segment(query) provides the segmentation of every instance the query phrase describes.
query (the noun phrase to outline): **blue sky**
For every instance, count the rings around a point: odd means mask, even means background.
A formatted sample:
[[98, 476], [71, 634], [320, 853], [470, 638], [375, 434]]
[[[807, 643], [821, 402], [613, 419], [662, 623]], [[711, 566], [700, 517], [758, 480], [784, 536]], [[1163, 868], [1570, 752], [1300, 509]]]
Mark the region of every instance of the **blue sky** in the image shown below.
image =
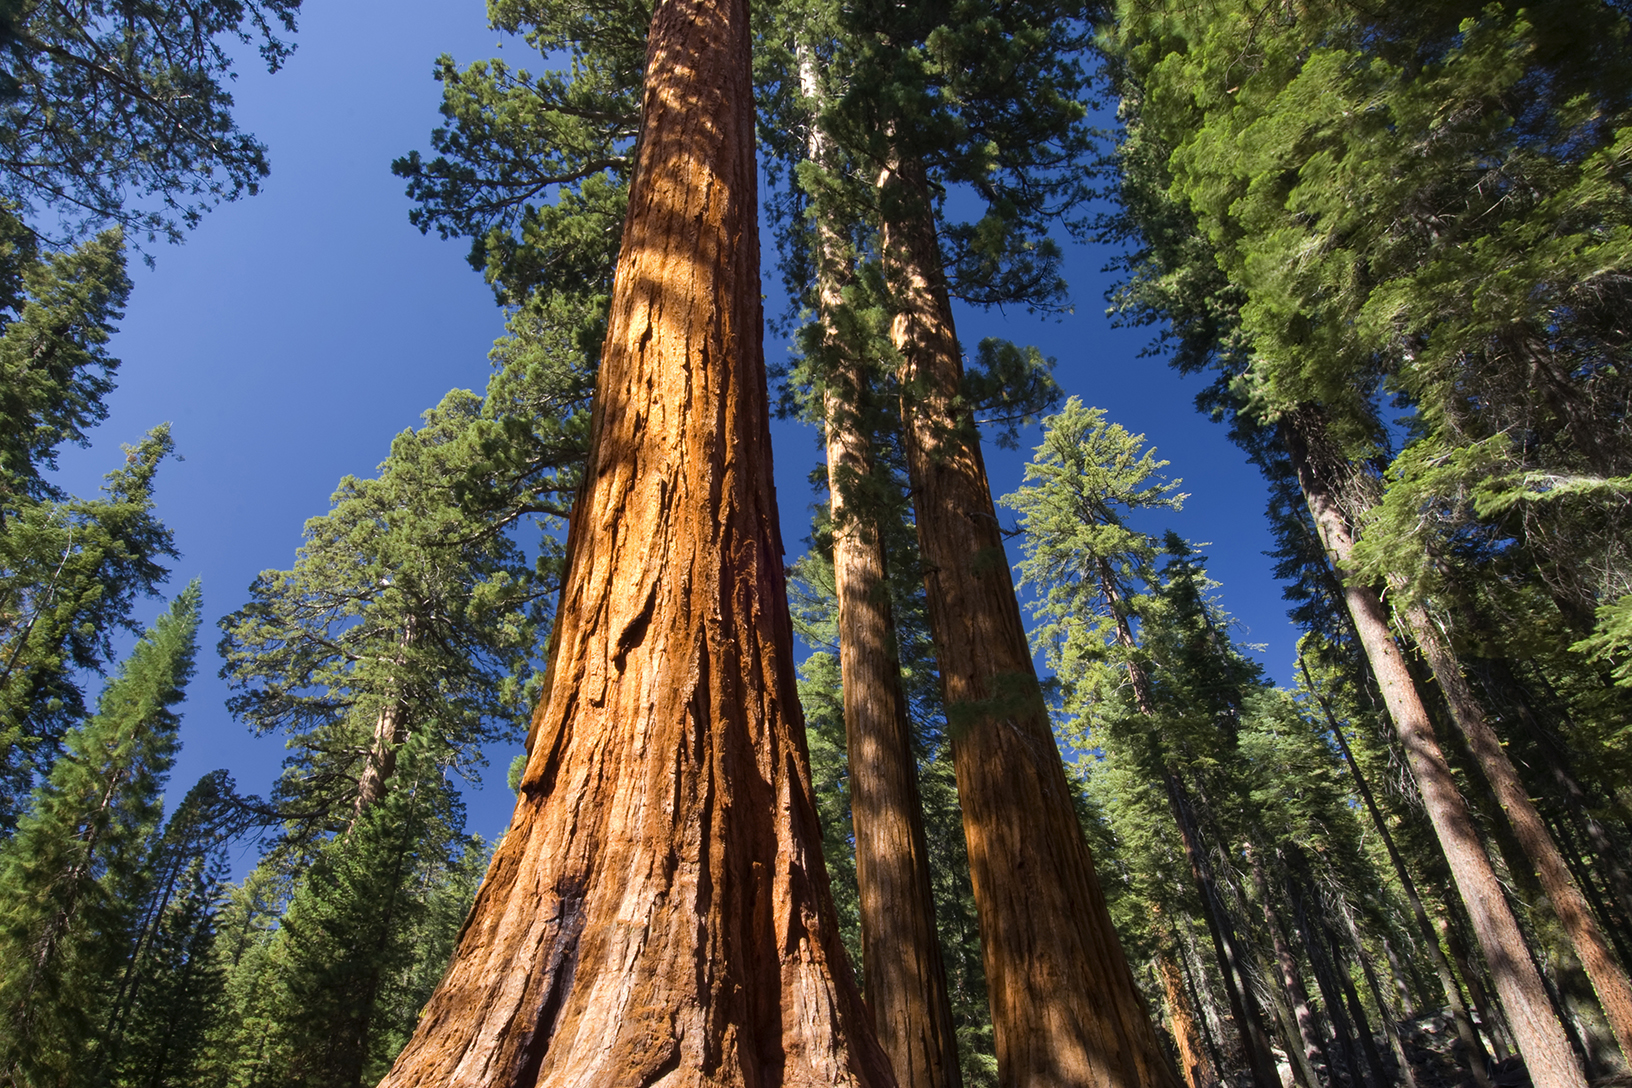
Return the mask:
[[[439, 98], [431, 63], [444, 51], [464, 63], [494, 55], [499, 35], [487, 28], [481, 0], [314, 0], [302, 13], [297, 52], [276, 76], [247, 64], [234, 89], [238, 122], [269, 145], [272, 172], [260, 195], [212, 211], [182, 246], [156, 246], [154, 269], [134, 264], [135, 291], [112, 349], [123, 360], [108, 419], [89, 448], [64, 450], [59, 482], [85, 495], [121, 460], [117, 448], [168, 419], [183, 460], [161, 469], [157, 503], [183, 554], [170, 583], [177, 590], [196, 574], [203, 579], [206, 621], [198, 671], [184, 709], [183, 746], [171, 783], [176, 796], [211, 768], [227, 767], [245, 791], [265, 792], [281, 765], [282, 740], [253, 737], [226, 712], [213, 621], [241, 605], [257, 572], [291, 565], [305, 519], [324, 513], [335, 485], [345, 474], [370, 475], [398, 434], [453, 386], [482, 390], [489, 371], [486, 354], [503, 321], [486, 286], [464, 261], [465, 244], [423, 236], [407, 222], [409, 203], [388, 164], [409, 149], [427, 150]], [[1241, 621], [1238, 639], [1268, 646], [1261, 658], [1277, 678], [1290, 679], [1295, 634], [1270, 571], [1262, 482], [1219, 428], [1193, 411], [1197, 381], [1181, 379], [1157, 359], [1139, 358], [1149, 330], [1113, 330], [1103, 312], [1108, 250], [1068, 245], [1067, 270], [1076, 310], [1063, 318], [959, 311], [959, 335], [969, 348], [987, 335], [1033, 344], [1057, 359], [1059, 384], [1156, 446], [1190, 496], [1183, 512], [1163, 521], [1204, 548], [1228, 609]], [[803, 552], [811, 496], [807, 475], [821, 456], [814, 430], [786, 422], [773, 435], [788, 558]], [[491, 836], [504, 828], [513, 803], [503, 781], [509, 750], [493, 752], [485, 789], [468, 797], [470, 830]], [[995, 494], [1016, 488], [1037, 436], [1029, 434], [1018, 452], [986, 449]], [[501, 52], [523, 66], [530, 60], [513, 40]], [[767, 358], [776, 362], [787, 345], [768, 339]], [[766, 290], [776, 291], [775, 269], [766, 268]], [[145, 604], [144, 620], [163, 605]]]

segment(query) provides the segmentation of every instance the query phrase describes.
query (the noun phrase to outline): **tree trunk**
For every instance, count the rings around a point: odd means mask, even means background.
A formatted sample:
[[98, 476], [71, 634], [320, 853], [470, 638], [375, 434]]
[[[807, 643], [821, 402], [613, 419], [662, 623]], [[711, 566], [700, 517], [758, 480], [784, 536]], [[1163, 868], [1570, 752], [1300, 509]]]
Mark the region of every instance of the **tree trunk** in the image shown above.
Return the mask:
[[1399, 1029], [1400, 1019], [1395, 1010], [1390, 1009], [1362, 941], [1362, 936], [1349, 904], [1345, 900], [1338, 905], [1353, 949], [1377, 1008], [1383, 1029], [1399, 1069], [1401, 1079], [1406, 1088], [1418, 1088], [1414, 1070], [1405, 1052]]
[[[1298, 869], [1295, 879], [1303, 881], [1303, 886], [1293, 887], [1294, 919], [1324, 1003], [1326, 1015], [1333, 1032], [1333, 1047], [1352, 1088], [1362, 1088], [1364, 1080], [1359, 1062], [1353, 1028], [1344, 1006], [1342, 994], [1329, 953], [1329, 946], [1321, 919], [1310, 911], [1311, 879], [1299, 855], [1295, 855]], [[1339, 1071], [1335, 1064], [1328, 1066], [1333, 1085], [1337, 1085]]]
[[1490, 1088], [1486, 1051], [1473, 1025], [1449, 964], [1440, 945], [1438, 932], [1429, 918], [1419, 893], [1380, 809], [1330, 705], [1316, 687], [1306, 664], [1300, 654], [1299, 665], [1308, 689], [1321, 705], [1331, 730], [1373, 824], [1385, 846], [1439, 979], [1460, 1040], [1468, 1050], [1472, 1075], [1479, 1088]]
[[[878, 1037], [902, 1088], [959, 1088], [962, 1082], [954, 1027], [934, 913], [927, 842], [886, 576], [885, 546], [876, 509], [868, 504], [865, 485], [875, 472], [868, 407], [870, 381], [853, 347], [835, 342], [831, 319], [842, 305], [841, 284], [847, 270], [838, 237], [826, 222], [817, 222], [819, 315], [829, 331], [825, 348], [831, 359], [824, 397], [826, 440], [842, 684], [866, 999]], [[809, 98], [819, 93], [809, 50], [800, 54], [801, 83]], [[824, 164], [824, 139], [813, 120], [809, 151], [812, 161]]]
[[1211, 991], [1205, 985], [1205, 977], [1198, 983], [1196, 976], [1200, 971], [1199, 966], [1193, 968], [1192, 963], [1199, 964], [1199, 954], [1195, 951], [1187, 925], [1175, 929], [1178, 940], [1179, 963], [1184, 975], [1192, 1007], [1199, 1012], [1199, 1026], [1215, 1073], [1221, 1077], [1226, 1064], [1217, 1039], [1221, 1033], [1217, 1028], [1220, 1020]]
[[[408, 707], [400, 697], [390, 697], [378, 710], [369, 748], [365, 755], [364, 766], [358, 780], [358, 789], [348, 830], [355, 829], [365, 812], [384, 796], [396, 768], [397, 753], [406, 738]], [[400, 648], [396, 661], [398, 668], [406, 666], [406, 649], [416, 640], [418, 629], [415, 615], [411, 611], [406, 617], [399, 641]], [[395, 686], [395, 679], [387, 687]]]
[[891, 337], [902, 359], [907, 456], [920, 543], [927, 569], [928, 615], [937, 650], [981, 933], [1001, 1084], [1015, 1088], [1177, 1086], [1109, 917], [1038, 686], [972, 418], [960, 395], [962, 370], [922, 163], [909, 159], [889, 165], [881, 179], [884, 259], [899, 302]]
[[1404, 610], [1406, 624], [1433, 672], [1457, 725], [1491, 787], [1512, 831], [1586, 971], [1608, 1024], [1625, 1058], [1632, 1062], [1632, 985], [1616, 961], [1581, 891], [1577, 886], [1523, 783], [1462, 672], [1460, 665], [1423, 604], [1413, 603]]
[[1292, 1007], [1298, 1039], [1302, 1046], [1303, 1064], [1310, 1067], [1317, 1059], [1332, 1067], [1325, 1054], [1318, 1021], [1279, 916], [1269, 896], [1269, 886], [1259, 849], [1248, 849], [1248, 857], [1256, 890], [1261, 901], [1265, 924], [1271, 936], [1282, 986]]
[[1312, 410], [1303, 409], [1295, 425], [1289, 415], [1282, 418], [1281, 433], [1330, 562], [1341, 578], [1347, 607], [1405, 751], [1410, 768], [1496, 982], [1497, 990], [1536, 1088], [1583, 1088], [1585, 1080], [1525, 945], [1518, 926], [1476, 832], [1467, 804], [1457, 789], [1420, 698], [1393, 639], [1382, 602], [1374, 590], [1343, 573], [1353, 547], [1352, 534], [1336, 500], [1333, 458], [1312, 459], [1309, 448], [1324, 437]]
[[771, 464], [763, 366], [748, 11], [745, 0], [661, 0], [653, 14], [639, 149], [598, 384], [591, 450], [568, 537], [569, 573], [557, 621], [556, 649], [512, 823], [489, 868], [448, 969], [384, 1086], [407, 1086], [892, 1085], [844, 955], [827, 885], [797, 698]]
[[1220, 895], [1192, 803], [1176, 765], [1154, 722], [1155, 706], [1148, 675], [1133, 655], [1136, 646], [1125, 600], [1108, 561], [1101, 557], [1096, 564], [1100, 591], [1108, 603], [1116, 629], [1118, 643], [1128, 655], [1126, 665], [1137, 710], [1152, 721], [1151, 743], [1163, 768], [1163, 780], [1171, 813], [1179, 830], [1205, 920], [1215, 948], [1224, 984], [1241, 1041], [1255, 1080], [1263, 1088], [1276, 1088], [1280, 1081], [1260, 1009], [1245, 969], [1245, 956], [1233, 918]]
[[1218, 1088], [1218, 1074], [1206, 1054], [1180, 967], [1164, 949], [1157, 954], [1155, 966], [1162, 985], [1172, 1034], [1179, 1059], [1180, 1071], [1188, 1088]]
[[1280, 1082], [1260, 1010], [1245, 965], [1246, 955], [1232, 918], [1221, 898], [1205, 847], [1201, 841], [1193, 806], [1177, 774], [1171, 768], [1164, 770], [1164, 783], [1172, 813], [1181, 833], [1181, 839], [1198, 893], [1238, 1032], [1254, 1081], [1262, 1088], [1277, 1088]]
[[1442, 888], [1438, 927], [1443, 937], [1445, 947], [1467, 989], [1469, 1002], [1490, 1041], [1492, 1057], [1498, 1062], [1505, 1061], [1514, 1051], [1513, 1038], [1500, 1008], [1492, 998], [1485, 984], [1488, 980], [1479, 970], [1450, 913], [1450, 890]]

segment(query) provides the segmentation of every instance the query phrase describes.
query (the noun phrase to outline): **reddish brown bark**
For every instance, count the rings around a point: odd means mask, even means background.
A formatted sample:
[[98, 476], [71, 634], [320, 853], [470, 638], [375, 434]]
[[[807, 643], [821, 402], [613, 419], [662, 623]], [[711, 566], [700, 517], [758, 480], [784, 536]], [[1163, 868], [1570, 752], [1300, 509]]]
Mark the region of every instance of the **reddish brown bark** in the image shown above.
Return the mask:
[[1632, 1062], [1632, 985], [1620, 967], [1553, 838], [1461, 670], [1460, 665], [1423, 605], [1417, 602], [1405, 610], [1406, 625], [1434, 673], [1456, 723], [1492, 789], [1517, 840], [1541, 884], [1560, 923], [1577, 952], [1620, 1050]]
[[1324, 447], [1320, 421], [1309, 409], [1282, 418], [1281, 434], [1328, 558], [1342, 582], [1345, 603], [1403, 747], [1419, 791], [1491, 970], [1521, 1054], [1537, 1088], [1583, 1088], [1585, 1081], [1491, 865], [1476, 832], [1468, 806], [1458, 790], [1419, 695], [1395, 643], [1382, 602], [1374, 589], [1343, 573], [1353, 549], [1353, 536], [1336, 494], [1343, 466], [1335, 456], [1311, 456], [1311, 447]]
[[1299, 664], [1307, 687], [1321, 705], [1332, 733], [1344, 758], [1363, 802], [1390, 858], [1440, 982], [1460, 1040], [1469, 1053], [1472, 1076], [1479, 1088], [1489, 1088], [1490, 1081], [1486, 1071], [1487, 1054], [1470, 1018], [1450, 966], [1439, 943], [1438, 933], [1429, 918], [1419, 893], [1400, 851], [1330, 705], [1317, 688], [1300, 653]]
[[[1155, 966], [1162, 985], [1170, 1028], [1179, 1059], [1180, 1071], [1188, 1088], [1216, 1088], [1220, 1081], [1204, 1049], [1180, 967], [1165, 950], [1156, 956]], [[1159, 916], [1159, 911], [1153, 907], [1152, 916]]]
[[922, 164], [910, 160], [893, 165], [882, 177], [884, 259], [899, 306], [891, 336], [902, 359], [908, 466], [926, 578], [929, 616], [945, 698], [990, 998], [1000, 1082], [1016, 1088], [1178, 1086], [1113, 929], [1080, 826], [1033, 667], [973, 422], [959, 396], [962, 371]]
[[797, 703], [771, 467], [762, 353], [747, 7], [743, 0], [662, 0], [653, 16], [639, 152], [598, 386], [592, 448], [568, 540], [569, 565], [547, 698], [540, 706], [515, 816], [485, 878], [451, 964], [385, 1086], [888, 1085], [893, 1082], [844, 959], [829, 897]]
[[[954, 1027], [934, 913], [927, 842], [886, 577], [886, 552], [876, 510], [865, 495], [875, 471], [868, 406], [870, 386], [862, 361], [832, 336], [832, 319], [842, 306], [841, 285], [849, 272], [840, 239], [825, 222], [817, 225], [819, 317], [830, 331], [826, 348], [833, 365], [826, 377], [824, 407], [842, 685], [866, 1000], [878, 1037], [902, 1088], [959, 1088], [962, 1082]], [[819, 94], [811, 56], [801, 53], [801, 81], [809, 97]], [[813, 122], [809, 151], [814, 162], [826, 159], [821, 130]]]

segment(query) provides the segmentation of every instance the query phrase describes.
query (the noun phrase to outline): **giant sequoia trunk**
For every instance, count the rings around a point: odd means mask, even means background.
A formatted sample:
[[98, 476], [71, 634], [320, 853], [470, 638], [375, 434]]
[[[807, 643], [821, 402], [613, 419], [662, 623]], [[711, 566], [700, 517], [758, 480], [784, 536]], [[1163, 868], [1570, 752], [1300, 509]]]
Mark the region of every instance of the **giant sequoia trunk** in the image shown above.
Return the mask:
[[1457, 788], [1414, 683], [1394, 641], [1384, 606], [1375, 590], [1344, 573], [1353, 549], [1353, 536], [1338, 499], [1340, 465], [1335, 457], [1311, 454], [1312, 448], [1325, 453], [1321, 422], [1311, 409], [1282, 417], [1281, 434], [1328, 558], [1341, 580], [1345, 604], [1392, 719], [1421, 796], [1487, 960], [1519, 1048], [1536, 1088], [1583, 1088], [1585, 1081], [1478, 835], [1466, 802]]
[[516, 812], [465, 924], [451, 965], [385, 1086], [887, 1085], [893, 1082], [843, 957], [823, 866], [795, 686], [771, 466], [763, 370], [747, 6], [744, 0], [661, 0], [653, 16], [639, 151], [598, 386], [591, 452], [568, 540], [569, 568], [546, 699], [540, 706]]
[[908, 159], [891, 165], [882, 178], [884, 260], [900, 307], [891, 334], [902, 359], [907, 456], [920, 544], [927, 569], [928, 612], [942, 681], [983, 949], [1001, 1083], [1016, 1088], [1178, 1087], [1114, 931], [1072, 803], [1072, 797], [1037, 682], [972, 418], [959, 396], [962, 370], [922, 163]]
[[[886, 576], [886, 549], [875, 504], [866, 498], [876, 469], [871, 437], [870, 382], [854, 345], [837, 343], [832, 320], [842, 305], [841, 286], [848, 270], [840, 238], [825, 221], [817, 223], [819, 318], [826, 324], [831, 367], [827, 375], [824, 406], [843, 700], [866, 998], [878, 1036], [902, 1088], [957, 1088], [962, 1084], [953, 1021], [934, 914], [928, 850]], [[799, 74], [807, 97], [819, 95], [813, 57], [803, 49]], [[825, 165], [825, 138], [813, 120], [808, 148], [813, 161]]]

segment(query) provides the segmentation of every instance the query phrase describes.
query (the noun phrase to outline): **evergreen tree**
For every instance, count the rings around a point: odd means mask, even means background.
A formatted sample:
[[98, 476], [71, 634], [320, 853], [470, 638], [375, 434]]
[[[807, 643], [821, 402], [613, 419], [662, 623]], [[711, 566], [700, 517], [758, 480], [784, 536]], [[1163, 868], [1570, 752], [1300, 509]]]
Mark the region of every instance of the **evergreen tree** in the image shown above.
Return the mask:
[[218, 912], [224, 865], [220, 856], [196, 855], [179, 877], [130, 966], [142, 985], [133, 991], [117, 1036], [105, 1038], [107, 1082], [120, 1088], [197, 1084], [198, 1066], [209, 1024], [219, 1014], [225, 974], [216, 949]]
[[291, 865], [330, 834], [345, 831], [388, 791], [398, 750], [412, 733], [432, 738], [440, 764], [474, 775], [484, 741], [513, 735], [538, 689], [533, 656], [558, 573], [559, 551], [547, 547], [532, 565], [500, 516], [472, 516], [458, 502], [458, 491], [483, 461], [484, 442], [495, 425], [473, 393], [454, 391], [426, 415], [425, 427], [399, 435], [375, 479], [343, 479], [330, 513], [307, 523], [306, 540], [291, 571], [265, 571], [251, 587], [252, 602], [222, 621], [224, 673], [240, 691], [228, 705], [259, 732], [284, 732], [293, 751], [270, 801], [283, 821]]
[[437, 746], [431, 733], [412, 735], [402, 749], [393, 788], [366, 811], [348, 833], [327, 840], [296, 884], [268, 950], [266, 1034], [256, 1049], [253, 1067], [239, 1072], [247, 1084], [350, 1088], [377, 1081], [391, 1065], [445, 963], [457, 923], [445, 917], [428, 932], [426, 914], [450, 883], [457, 901], [474, 890], [458, 801], [436, 768]]
[[125, 467], [109, 475], [104, 498], [86, 500], [67, 497], [46, 479], [63, 442], [88, 443], [87, 432], [107, 415], [105, 402], [118, 361], [105, 349], [130, 289], [119, 232], [106, 232], [71, 250], [42, 253], [37, 241], [9, 210], [0, 210], [0, 834], [9, 833], [30, 790], [49, 772], [67, 730], [88, 713], [80, 675], [108, 667], [116, 634], [139, 629], [130, 618], [136, 598], [153, 594], [166, 572], [161, 560], [176, 555], [170, 535], [152, 514], [151, 488], [157, 465], [171, 450], [167, 426], [159, 428], [127, 455]]
[[210, 1024], [219, 1016], [225, 971], [215, 948], [218, 915], [224, 890], [225, 847], [254, 824], [257, 801], [240, 797], [225, 770], [203, 775], [169, 816], [162, 834], [154, 836], [148, 862], [147, 889], [101, 1035], [101, 1077], [121, 1086], [192, 1082]]
[[71, 236], [87, 225], [112, 223], [175, 242], [216, 202], [253, 192], [268, 170], [264, 145], [239, 130], [229, 111], [233, 100], [224, 84], [234, 78], [232, 51], [240, 44], [255, 44], [268, 69], [275, 72], [293, 48], [277, 34], [292, 33], [300, 0], [210, 0], [201, 4], [95, 2], [78, 4], [8, 4], [0, 39], [5, 58], [0, 94], [0, 200], [32, 219], [54, 214], [62, 231]]
[[173, 760], [179, 719], [172, 708], [183, 699], [195, 655], [201, 593], [196, 582], [181, 593], [137, 645], [101, 695], [97, 713], [68, 735], [65, 754], [35, 795], [31, 809], [0, 853], [0, 1024], [0, 1083], [16, 1087], [69, 1083], [88, 1070], [92, 1040], [107, 1006], [109, 980], [117, 977], [143, 889], [148, 839], [160, 816], [160, 792]]

